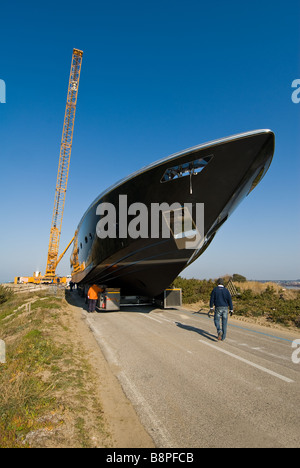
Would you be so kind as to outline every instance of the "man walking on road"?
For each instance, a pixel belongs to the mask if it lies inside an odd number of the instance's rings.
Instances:
[[[210,308],[209,317],[215,305],[214,323],[217,329],[218,336],[218,340],[222,341],[226,340],[228,317],[228,308],[230,309],[229,312],[231,316],[233,313],[233,308],[232,299],[229,291],[224,286],[224,282],[221,277],[218,281],[218,287],[214,288],[211,294],[210,301]],[[222,329],[220,323],[222,318]]]

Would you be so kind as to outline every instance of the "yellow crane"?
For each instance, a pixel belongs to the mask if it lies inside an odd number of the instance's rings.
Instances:
[[[45,277],[55,279],[59,247],[63,217],[69,170],[73,136],[76,108],[81,68],[83,52],[75,48],[73,51],[67,98],[62,136],[56,186],[53,214],[48,251],[47,262]]]
[[[55,195],[54,204],[47,259],[46,272],[44,278],[40,274],[36,274],[32,277],[15,277],[15,283],[22,282],[31,282],[36,283],[57,281],[56,274],[56,267],[74,240],[74,236],[60,257],[58,258],[59,247],[67,187],[72,146],[75,117],[80,77],[83,51],[77,49],[73,49],[71,66],[63,129],[61,143]]]

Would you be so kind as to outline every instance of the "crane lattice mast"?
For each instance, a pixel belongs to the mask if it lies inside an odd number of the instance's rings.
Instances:
[[[50,235],[46,271],[45,277],[54,279],[56,270],[62,224],[67,186],[71,153],[75,118],[77,100],[81,68],[83,52],[77,49],[73,49],[71,68],[68,89],[67,99],[62,137],[55,195],[54,206]]]

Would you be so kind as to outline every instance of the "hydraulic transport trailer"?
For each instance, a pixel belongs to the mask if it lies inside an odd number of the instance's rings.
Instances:
[[[182,306],[182,290],[177,288],[169,289],[164,290],[163,294],[157,298],[153,299],[142,296],[123,296],[121,293],[121,289],[117,288],[109,288],[105,286],[98,286],[102,289],[98,296],[96,307],[97,312],[116,311],[121,310],[121,307],[148,306],[156,306],[165,309]],[[88,291],[91,285],[85,285],[83,286],[78,286],[79,294],[85,298],[88,303]]]

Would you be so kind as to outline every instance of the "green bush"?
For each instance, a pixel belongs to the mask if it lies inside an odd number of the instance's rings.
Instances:
[[[174,287],[182,289],[182,295],[183,303],[195,303],[200,301],[209,302],[210,296],[212,290],[216,285],[215,281],[211,280],[184,279],[184,278],[179,277],[172,283]]]
[[[294,299],[282,299],[282,294],[278,293],[272,286],[268,286],[263,292],[255,292],[250,288],[243,291],[238,288],[239,295],[233,297],[234,313],[238,315],[250,317],[264,317],[271,322],[286,325],[292,325],[300,328],[300,291],[297,292]],[[202,301],[208,305],[211,292],[216,285],[214,280],[208,280],[186,279],[179,277],[174,281],[172,286],[182,289],[183,303],[190,304]]]
[[[12,298],[14,294],[12,290],[9,288],[2,285],[0,285],[0,305],[6,302]]]
[[[242,275],[238,274],[234,273],[236,274],[233,274],[232,279],[232,281],[237,282],[246,282],[247,278]]]

